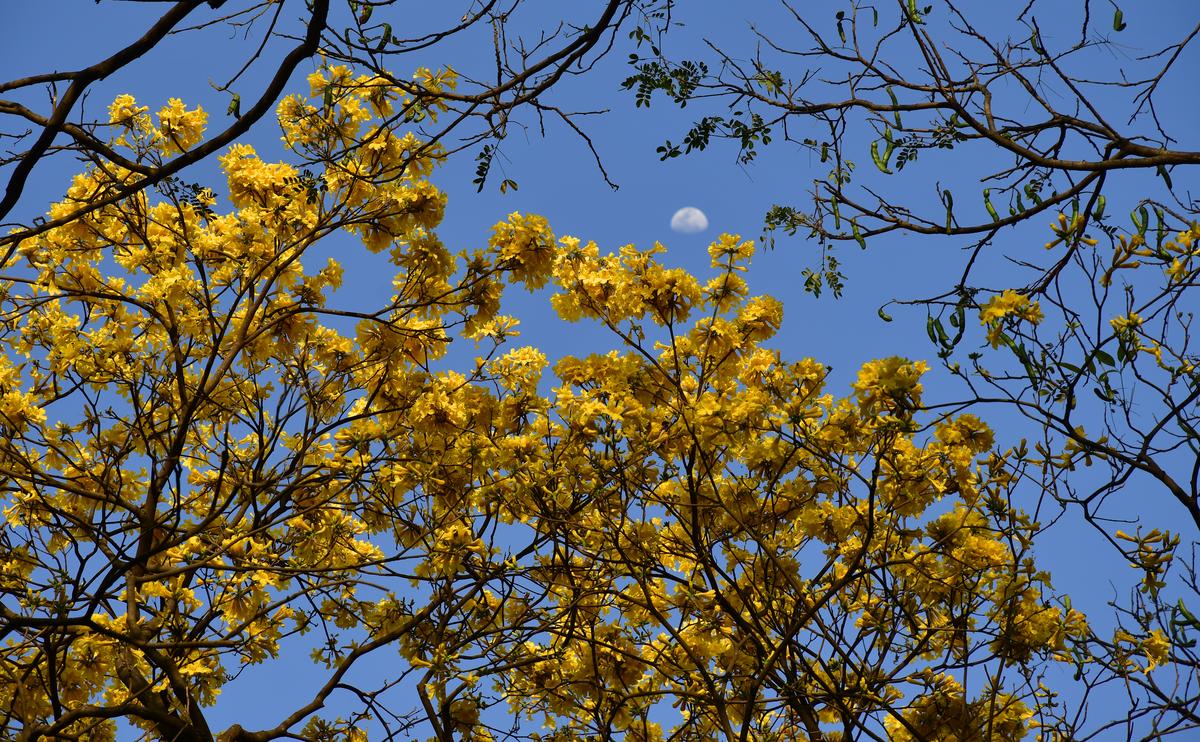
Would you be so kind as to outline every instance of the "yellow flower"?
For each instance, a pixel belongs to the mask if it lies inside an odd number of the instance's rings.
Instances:
[[[1183,282],[1189,271],[1189,267],[1188,262],[1179,258],[1175,258],[1166,270],[1167,275],[1170,283],[1175,284]]]
[[[200,107],[188,110],[179,98],[171,98],[166,106],[158,112],[159,124],[158,131],[162,141],[160,145],[165,153],[181,153],[191,148],[201,139],[207,123],[207,113]]]
[[[513,349],[499,358],[493,359],[488,365],[489,371],[499,377],[502,385],[511,390],[535,391],[543,371],[548,364],[546,356],[535,348],[526,346]]]
[[[998,347],[1002,341],[1004,320],[1009,317],[1013,317],[1020,321],[1025,321],[1035,325],[1042,321],[1043,314],[1037,301],[1030,301],[1028,297],[1016,291],[1009,289],[993,297],[980,308],[980,322],[988,327],[987,338],[992,348]]]
[[[652,317],[657,322],[664,324],[683,321],[689,316],[691,309],[701,298],[701,291],[693,275],[682,269],[662,269],[656,266],[647,272],[644,294],[646,303],[654,310]]]
[[[46,413],[33,396],[16,390],[5,392],[0,398],[0,423],[7,427],[10,432],[21,432],[31,425],[42,425],[46,419]]]
[[[764,295],[748,300],[737,318],[738,326],[751,341],[761,341],[772,337],[781,326],[783,318],[783,304],[774,298]]]
[[[1050,249],[1063,242],[1077,235],[1084,227],[1083,214],[1076,214],[1069,220],[1064,213],[1060,213],[1056,222],[1051,224],[1051,229],[1056,238],[1045,244],[1046,249]],[[1092,247],[1098,243],[1096,239],[1080,235],[1079,241]]]
[[[1135,312],[1130,312],[1129,314],[1117,317],[1109,321],[1115,333],[1120,334],[1129,333],[1137,329],[1143,323],[1143,319]]]
[[[555,237],[544,217],[537,215],[525,215],[515,212],[510,214],[507,221],[495,224],[489,245],[498,255],[498,264],[503,268],[511,270],[513,277],[531,289],[539,288],[545,284],[551,274],[556,250]]]
[[[1011,315],[1034,324],[1040,323],[1043,318],[1043,314],[1037,301],[1031,302],[1027,296],[1013,290],[1009,289],[993,297],[980,308],[980,319],[982,324],[992,325]]]
[[[1140,643],[1141,649],[1147,660],[1147,664],[1143,672],[1148,674],[1156,667],[1168,664],[1170,660],[1170,641],[1161,630],[1155,629]]]
[[[710,256],[712,267],[720,267],[726,263],[735,264],[747,261],[754,255],[755,244],[753,240],[741,241],[739,235],[724,233],[708,246],[708,252]]]
[[[863,365],[853,387],[865,412],[898,408],[911,409],[919,405],[922,389],[919,379],[928,369],[928,365],[922,361],[914,362],[904,358],[895,356],[889,358],[874,360]]]
[[[1190,248],[1194,241],[1200,237],[1200,223],[1191,225],[1193,226],[1188,230],[1178,233],[1177,238],[1178,243],[1185,248]]]
[[[136,100],[132,95],[122,94],[117,96],[109,107],[109,123],[131,126],[136,119],[147,111],[148,107],[136,105]]]

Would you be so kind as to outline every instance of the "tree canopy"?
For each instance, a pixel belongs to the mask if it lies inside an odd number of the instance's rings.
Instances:
[[[1033,523],[1009,498],[1021,461],[992,447],[992,432],[974,415],[932,417],[920,414],[922,363],[892,357],[865,366],[848,398],[827,393],[819,362],[788,362],[765,345],[782,320],[777,299],[748,296],[741,277],[755,244],[727,234],[711,244],[712,276],[706,281],[656,262],[657,248],[602,254],[595,244],[553,234],[543,218],[514,214],[496,226],[486,251],[451,254],[435,236],[445,199],[426,179],[437,158],[412,159],[420,140],[375,126],[406,94],[383,81],[336,66],[311,76],[312,96],[285,98],[278,115],[287,142],[309,156],[363,135],[370,144],[310,175],[236,144],[220,158],[232,211],[218,213],[211,190],[128,196],[21,242],[5,295],[4,472],[6,476],[4,718],[19,737],[112,738],[119,717],[165,739],[355,738],[371,718],[397,735],[421,728],[441,739],[503,735],[495,710],[554,724],[559,735],[663,739],[665,707],[679,710],[673,737],[823,738],[825,728],[922,739],[948,723],[1015,740],[1033,723],[1054,727],[1031,669],[1046,661],[1072,662],[1066,641],[1087,634],[1085,618],[1056,599],[1028,552]],[[204,710],[243,666],[276,659],[304,633],[320,636],[311,658],[330,678],[313,698],[297,700],[270,730],[210,729]],[[550,283],[563,319],[600,321],[614,333],[614,352],[558,361],[551,395],[539,391],[547,357],[531,346],[504,348],[516,321],[497,314],[504,285]],[[371,312],[340,310],[330,301],[343,277],[337,262],[313,265],[307,255],[324,236],[349,229],[396,271],[392,302]],[[125,95],[112,104],[118,147],[164,153],[196,145],[204,115],[176,101],[156,116]],[[50,216],[104,198],[138,175],[111,167],[82,172]],[[350,679],[364,654],[398,651],[405,664],[374,687]],[[491,348],[471,369],[438,370],[435,363],[455,335]],[[1151,639],[1130,647],[1127,670],[1163,661]],[[969,695],[952,668],[979,665],[986,679]],[[348,713],[330,720],[318,711],[346,693]],[[333,87],[334,106],[317,107]]]
[[[920,236],[922,252],[941,240],[964,250],[941,258],[960,266],[957,276],[929,296],[906,293],[901,279],[877,311],[884,323],[908,307],[922,308],[931,351],[961,384],[941,386],[937,408],[1018,413],[1040,472],[1033,478],[1057,518],[1089,524],[1145,577],[1138,589],[1112,601],[1108,622],[1170,634],[1178,674],[1166,688],[1154,680],[1130,691],[1130,704],[1151,720],[1139,734],[1155,736],[1196,725],[1195,605],[1198,599],[1194,555],[1200,524],[1197,348],[1192,333],[1199,263],[1200,213],[1190,179],[1200,158],[1189,106],[1177,104],[1193,81],[1200,21],[1190,13],[1149,13],[1117,3],[1026,3],[1018,7],[899,0],[816,9],[783,3],[785,21],[754,27],[755,51],[709,44],[706,56],[674,58],[657,45],[637,51],[625,84],[639,107],[669,102],[700,111],[688,129],[658,147],[662,160],[701,153],[727,139],[745,164],[789,146],[819,165],[804,205],[792,193],[764,210],[764,240],[803,236],[813,257],[804,273],[807,292],[838,294],[853,277],[840,270],[841,246],[870,247],[898,234]]]
[[[1200,24],[1125,62],[1098,64],[1132,21],[1115,5],[1080,1],[1077,26],[1048,28],[1041,5],[975,11],[950,2],[852,4],[826,14],[783,5],[806,47],[762,31],[754,54],[710,44],[711,58],[673,59],[673,2],[598,3],[594,20],[550,22],[535,45],[512,24],[523,3],[476,3],[426,35],[402,34],[392,2],[196,2],[174,2],[139,41],[92,67],[0,84],[5,95],[48,85],[49,112],[0,100],[0,114],[33,124],[9,159],[2,213],[12,216],[31,173],[60,151],[76,155],[80,171],[41,218],[17,217],[0,243],[0,634],[0,728],[12,739],[415,740],[1001,740],[1188,735],[1200,722],[1194,551],[1200,526],[1200,372],[1191,330],[1200,265],[1200,224],[1187,177],[1200,157],[1156,98],[1187,63]],[[449,157],[475,156],[476,187],[515,185],[488,173],[518,115],[556,116],[592,147],[575,114],[544,96],[627,42],[633,105],[659,112],[663,94],[698,118],[658,152],[667,161],[732,142],[743,165],[798,147],[822,164],[808,206],[765,204],[762,240],[723,233],[709,243],[706,271],[679,268],[664,245],[605,245],[562,234],[534,212],[502,217],[476,249],[444,245],[439,235],[448,200],[434,176]],[[833,302],[847,281],[838,250],[875,247],[899,232],[965,246],[961,278],[933,296],[880,296],[879,327],[920,321],[932,344],[868,362],[841,387],[820,360],[777,345],[786,300],[750,291],[754,256],[765,248],[816,250],[800,286]],[[215,26],[260,34],[245,64],[268,64],[268,75],[213,84],[231,103],[223,121],[181,96],[153,106],[124,93],[90,115],[82,104],[88,87],[184,32]],[[1108,602],[1060,585],[1047,543],[1066,523],[1094,531],[1133,568]],[[608,346],[552,359],[553,336],[527,337],[505,307],[514,291],[530,291],[563,321],[603,328]],[[267,725],[221,716],[221,693],[245,693],[255,667],[273,662],[313,677],[310,694],[271,700]],[[470,30],[490,30],[496,81],[481,82],[451,66],[388,69]],[[265,158],[244,134],[273,111],[286,153]],[[925,172],[940,151],[980,151],[981,172]],[[390,297],[376,302],[354,289],[364,274],[390,277]],[[217,179],[183,177],[199,162],[216,162]],[[297,69],[311,69],[305,91],[285,95]]]
[[[533,14],[521,0],[470,2],[434,10],[418,23],[393,0],[241,0],[143,0],[168,7],[139,37],[94,63],[72,70],[52,69],[0,82],[0,137],[14,143],[0,157],[5,186],[0,202],[0,219],[10,218],[32,174],[49,158],[67,154],[96,165],[111,162],[135,174],[109,197],[116,200],[174,177],[200,161],[217,156],[276,108],[294,75],[316,56],[374,74],[406,94],[406,104],[390,112],[389,125],[419,127],[426,123],[425,142],[454,141],[453,148],[472,148],[490,140],[501,140],[522,121],[525,110],[562,120],[587,141],[586,132],[573,122],[579,113],[556,105],[546,93],[563,79],[581,75],[612,49],[616,35],[630,27],[659,30],[669,14],[673,0],[611,0],[578,14],[567,8],[562,15]],[[126,73],[144,58],[170,51],[194,35],[215,46],[221,42],[220,31],[241,39],[229,52],[243,61],[227,79],[207,81],[228,103],[224,120],[193,148],[160,150],[140,159],[111,147],[104,132],[109,122],[103,111],[89,108],[87,98],[101,80]],[[452,89],[407,74],[393,77],[391,69],[407,69],[412,55],[448,47],[462,38],[491,45],[495,55],[489,69],[455,77],[460,86]],[[23,237],[65,223],[73,214],[67,213],[0,237],[0,248]],[[424,111],[434,105],[455,111],[434,127]],[[495,148],[484,146],[479,157],[481,182],[486,177]],[[46,60],[47,66],[58,67],[60,60]]]

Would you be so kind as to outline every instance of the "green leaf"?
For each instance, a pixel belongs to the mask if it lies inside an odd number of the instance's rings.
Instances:
[[[484,145],[476,158],[477,163],[476,176],[471,183],[477,186],[477,192],[482,192],[487,179],[495,152],[495,148],[491,145]]]
[[[1097,198],[1097,204],[1092,216],[1096,220],[1102,219],[1104,215],[1106,203],[1106,199],[1104,195],[1099,195]]]
[[[1094,352],[1094,356],[1102,363],[1110,367],[1115,367],[1115,362],[1112,356],[1106,352],[1100,349],[1096,349]]]
[[[878,315],[883,321],[888,322],[892,322],[894,318],[884,311],[883,307],[878,308]]]
[[[1118,32],[1124,31],[1127,26],[1123,19],[1123,13],[1121,9],[1117,8],[1114,13],[1113,20],[1113,29]]]

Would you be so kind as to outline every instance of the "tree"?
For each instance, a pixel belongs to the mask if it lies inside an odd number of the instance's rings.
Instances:
[[[1077,649],[1094,639],[1084,616],[1053,590],[1030,552],[1037,525],[1011,497],[1031,466],[1017,450],[995,450],[992,433],[976,415],[922,412],[922,363],[894,357],[866,364],[846,398],[825,391],[826,369],[813,360],[786,361],[766,344],[780,324],[783,305],[768,296],[749,297],[742,275],[755,244],[727,234],[711,244],[712,276],[706,281],[657,261],[658,247],[605,254],[594,244],[554,235],[543,218],[518,213],[497,224],[485,250],[453,254],[436,238],[445,198],[426,179],[442,150],[393,128],[391,114],[412,100],[390,81],[330,64],[311,77],[312,95],[285,98],[277,113],[297,162],[324,162],[317,172],[262,160],[245,143],[221,154],[225,192],[163,180],[155,192],[127,189],[142,176],[113,162],[84,170],[48,216],[59,223],[24,238],[4,265],[0,463],[5,521],[0,567],[0,718],[10,739],[113,739],[120,721],[157,740],[364,739],[369,728],[392,737],[451,739],[1020,739],[1029,732],[1074,739],[1079,718],[1052,695],[1065,687],[1117,680],[1142,684],[1167,660],[1168,640],[1160,631],[1116,636],[1114,656],[1102,667]],[[518,323],[499,313],[505,287],[550,284],[564,320],[602,322],[613,335],[612,352],[558,361],[553,382],[541,381],[549,361],[533,347],[505,348]],[[310,648],[311,663],[287,659],[319,679],[312,697],[289,699],[269,728],[212,727],[210,709],[246,667]],[[128,95],[110,107],[116,134],[105,146],[147,160],[199,145],[204,113],[174,101],[153,117]],[[335,261],[319,265],[320,246],[348,231],[396,275],[385,306],[356,307]],[[451,340],[479,342],[483,358],[453,369]],[[398,655],[391,671],[359,671],[367,655]],[[450,86],[453,73],[428,71],[424,87]]]
[[[67,153],[95,167],[111,162],[139,177],[126,178],[108,197],[110,204],[179,176],[187,168],[228,148],[274,108],[295,72],[316,56],[371,72],[407,94],[405,105],[391,112],[394,122],[414,126],[431,123],[425,111],[438,105],[455,111],[435,128],[423,132],[426,143],[451,142],[452,131],[460,135],[455,148],[480,147],[478,184],[482,189],[500,141],[521,122],[520,111],[533,108],[539,118],[552,115],[590,143],[584,130],[575,121],[579,114],[546,101],[546,93],[564,78],[581,74],[612,48],[615,36],[626,27],[658,29],[669,16],[672,0],[610,0],[588,15],[541,16],[533,26],[520,1],[503,3],[493,0],[444,5],[443,18],[426,28],[414,24],[410,13],[392,0],[306,0],[304,6],[293,0],[143,0],[170,6],[136,40],[94,64],[72,71],[49,70],[0,83],[0,137],[12,143],[0,159],[5,185],[0,200],[0,219],[12,218],[32,172],[50,157]],[[224,126],[194,147],[153,150],[149,157],[131,158],[108,145],[109,118],[83,105],[98,81],[119,75],[148,54],[185,43],[190,35],[213,41],[213,32],[223,28],[245,39],[244,63],[232,65],[228,79],[209,83],[229,101]],[[388,63],[463,36],[495,46],[495,66],[472,77],[458,75],[458,89],[390,75]],[[24,238],[62,225],[84,213],[65,212],[35,225],[17,223],[15,231],[0,237],[0,248],[11,247]],[[56,56],[45,64],[52,69],[61,63]],[[92,200],[85,208],[101,208],[101,202]],[[345,151],[363,143],[343,142]],[[516,186],[506,177],[504,188]]]
[[[625,84],[641,107],[662,96],[697,113],[693,125],[658,148],[664,161],[730,140],[743,164],[782,142],[798,149],[817,169],[806,205],[784,200],[765,212],[766,238],[801,235],[817,250],[805,275],[807,291],[839,294],[847,278],[838,261],[840,245],[871,245],[901,234],[922,236],[922,252],[938,238],[964,246],[958,276],[934,296],[912,296],[901,281],[879,313],[881,321],[892,321],[889,307],[920,307],[934,351],[963,392],[940,386],[938,409],[1013,409],[1028,421],[1028,461],[1040,467],[1027,497],[1047,499],[1051,510],[1089,524],[1136,568],[1143,582],[1103,620],[1138,634],[1154,630],[1170,635],[1176,674],[1130,684],[1130,714],[1105,719],[1153,737],[1194,728],[1198,721],[1197,588],[1194,555],[1200,532],[1200,357],[1192,331],[1200,270],[1200,212],[1188,176],[1200,161],[1189,109],[1176,104],[1192,80],[1200,22],[1163,9],[1127,17],[1118,3],[1025,3],[1015,7],[900,1],[837,4],[826,11],[782,3],[784,22],[753,26],[754,52],[710,43],[711,57],[671,58],[666,40],[639,50]],[[1106,663],[1114,651],[1107,640],[1091,650],[1095,662]]]

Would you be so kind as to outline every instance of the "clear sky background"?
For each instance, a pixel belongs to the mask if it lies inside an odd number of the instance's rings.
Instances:
[[[512,130],[484,193],[475,193],[473,152],[453,158],[433,178],[450,197],[440,236],[451,249],[483,246],[492,225],[514,210],[544,214],[558,233],[594,240],[605,250],[660,241],[669,249],[665,261],[707,274],[706,244],[723,231],[758,237],[765,209],[774,202],[803,205],[812,179],[822,177],[827,167],[789,145],[766,148],[752,166],[739,166],[734,148],[721,146],[700,155],[660,163],[654,149],[667,138],[677,141],[698,110],[678,111],[661,99],[650,109],[634,109],[632,95],[619,90],[628,51],[619,47],[588,75],[564,81],[548,98],[565,109],[610,111],[582,122],[619,191],[607,187],[583,141],[559,123],[548,122],[544,137],[527,111],[520,117],[529,130]],[[865,254],[852,245],[838,250],[849,279],[843,299],[805,295],[800,270],[811,263],[813,247],[800,238],[781,238],[776,249],[757,256],[747,277],[754,293],[769,293],[785,301],[785,324],[775,343],[787,358],[813,357],[832,366],[831,391],[845,395],[860,363],[890,354],[932,359],[933,352],[924,332],[924,310],[888,309],[896,321],[886,325],[875,312],[890,299],[927,296],[949,287],[962,267],[961,242],[898,235],[876,241]],[[165,9],[165,4],[82,0],[0,0],[0,61],[5,77],[89,65],[136,38]],[[207,81],[225,79],[244,59],[245,39],[231,38],[227,27],[173,38],[115,78],[97,85],[86,106],[98,115],[118,93],[130,93],[154,111],[173,96],[206,107],[214,126],[223,121],[227,97],[214,92]],[[775,3],[692,0],[675,9],[680,26],[668,37],[666,51],[676,57],[703,54],[705,38],[746,57],[753,49],[750,19],[800,45],[803,41]],[[1057,586],[1072,593],[1077,604],[1101,606],[1112,597],[1111,578],[1124,584],[1131,571],[1087,531],[1063,525],[1039,549],[1044,564],[1053,566]],[[266,694],[294,695],[313,685],[300,670],[307,657],[299,655],[272,668],[254,671],[230,687],[218,707],[217,723],[275,723]],[[544,294],[520,297],[514,292],[503,310],[523,318],[523,342],[541,347],[551,358],[606,350],[615,344],[607,333],[587,325],[566,325],[553,318]],[[987,162],[970,150],[927,154],[902,175],[905,197],[934,204],[933,182],[963,180],[977,193]],[[1114,60],[1156,48],[1155,29],[1175,29],[1195,23],[1196,0],[1160,0],[1140,5],[1114,54]],[[1176,122],[1181,147],[1197,149],[1196,55],[1165,82],[1163,115]],[[60,158],[37,170],[14,216],[27,223],[60,195],[77,164]],[[329,247],[346,266],[347,285],[360,300],[387,299],[391,276],[362,270],[364,249],[348,235]],[[401,75],[421,64],[487,72],[490,39],[474,37],[414,58],[392,71]],[[465,2],[401,3],[414,30],[461,16]],[[676,210],[689,205],[706,213],[709,229],[692,235],[672,232],[669,222]],[[263,153],[279,155],[278,130],[268,116],[246,138]],[[1108,191],[1110,210],[1136,202],[1144,183],[1134,176]],[[808,18],[832,33],[833,15],[843,4],[823,1],[799,3]],[[1049,225],[1040,223],[1001,238],[1028,243],[1030,259],[1039,256]],[[1011,24],[1011,3],[965,3],[987,23]],[[533,0],[519,22],[534,27],[567,4],[554,0]],[[1008,416],[980,411],[1007,443],[1029,432]],[[954,398],[956,387],[939,387],[936,373],[927,385],[928,398]],[[216,168],[204,163],[185,176],[188,181],[211,180]],[[494,186],[503,176],[518,180],[519,190],[502,196]],[[1007,288],[1011,269],[997,262],[995,288]],[[314,67],[305,63],[290,90],[306,93],[304,78]],[[860,169],[870,168],[867,137],[861,137]],[[397,35],[416,36],[393,21]],[[401,661],[393,655],[376,661]]]

